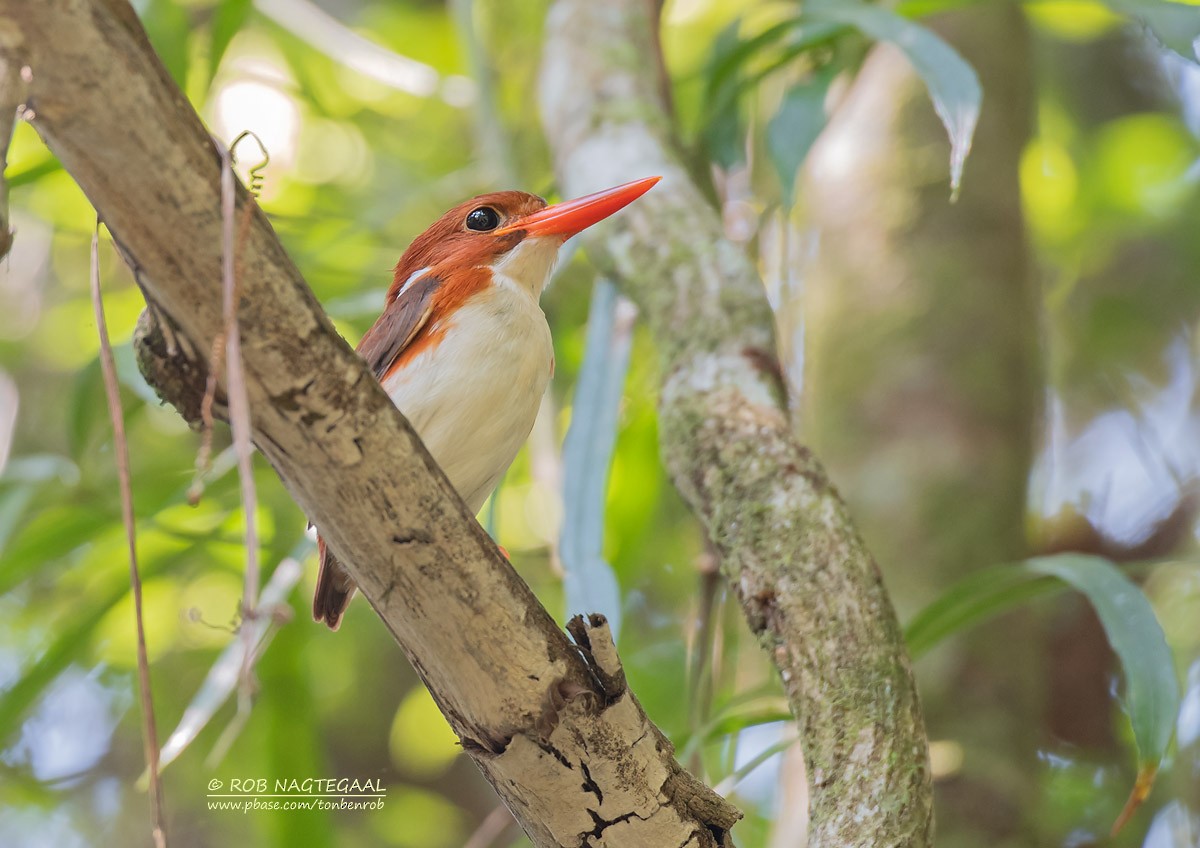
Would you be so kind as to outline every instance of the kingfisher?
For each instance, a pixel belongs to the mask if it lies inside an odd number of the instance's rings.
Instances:
[[[478,512],[527,439],[555,365],[551,334],[539,301],[564,241],[623,208],[651,189],[661,177],[648,177],[552,206],[539,196],[513,190],[482,194],[449,210],[412,242],[397,263],[382,313],[356,348],[473,513]],[[313,606],[313,617],[336,631],[356,585],[322,539],[318,538],[319,571]]]

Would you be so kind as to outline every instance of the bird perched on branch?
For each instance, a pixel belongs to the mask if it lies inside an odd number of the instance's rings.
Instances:
[[[514,190],[485,194],[453,208],[413,241],[398,263],[382,314],[356,348],[398,408],[402,411],[472,512],[478,511],[527,438],[554,367],[552,340],[539,300],[564,241],[618,211],[650,189],[660,178],[650,177],[552,206],[534,195]],[[320,568],[313,608],[314,619],[337,629],[356,585],[323,541],[319,540]]]

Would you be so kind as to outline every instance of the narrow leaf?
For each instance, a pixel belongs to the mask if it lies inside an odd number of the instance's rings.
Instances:
[[[620,401],[629,362],[632,319],[621,316],[622,302],[612,282],[600,279],[594,287],[587,331],[585,354],[576,388],[570,425],[563,445],[564,515],[559,551],[564,566],[567,614],[601,612],[607,617],[615,640],[620,628],[620,589],[611,565],[603,558],[603,537],[606,493],[617,430]]]
[[[710,103],[713,96],[737,80],[742,68],[761,51],[780,39],[798,24],[795,19],[781,21],[744,40],[739,37],[741,22],[739,18],[722,30],[714,41],[712,53],[705,67],[706,89]]]
[[[818,73],[791,88],[786,92],[778,110],[766,126],[766,143],[770,159],[780,181],[783,193],[785,207],[790,207],[794,201],[797,171],[826,123],[824,103],[831,77],[828,73]]]
[[[141,19],[147,34],[160,59],[174,80],[181,88],[185,88],[189,62],[188,41],[192,28],[187,8],[170,0],[150,0]]]
[[[215,11],[211,23],[208,75],[210,84],[215,76],[229,44],[247,20],[252,5],[251,0],[222,0]]]
[[[954,584],[941,596],[918,613],[906,627],[905,638],[910,656],[915,660],[921,657],[947,637],[961,630],[979,624],[1036,598],[1062,592],[1065,588],[1060,581],[1032,573],[1018,564],[1005,564],[980,571]]]
[[[721,166],[728,167],[743,161],[746,130],[740,106],[741,97],[778,70],[790,66],[796,59],[817,47],[828,44],[847,31],[845,24],[809,24],[799,18],[789,18],[748,39],[738,42],[738,20],[723,30],[714,43],[713,54],[706,69],[704,108],[701,133],[710,156]],[[769,59],[762,55],[771,50]]]
[[[804,15],[806,19],[843,23],[854,27],[868,37],[893,44],[903,52],[925,84],[936,111],[947,131],[951,144],[951,158],[950,163],[952,196],[957,195],[966,158],[970,150],[981,107],[982,89],[974,69],[949,45],[931,31],[881,7],[843,0],[811,0],[805,5]]]
[[[82,645],[86,645],[103,618],[129,591],[128,585],[121,585],[96,598],[65,620],[64,627],[31,665],[24,669],[14,683],[0,694],[0,742],[9,741],[19,729],[28,710],[61,673],[80,655]]]
[[[1138,751],[1138,779],[1126,807],[1113,829],[1118,829],[1150,792],[1154,777],[1171,741],[1180,704],[1180,694],[1172,655],[1162,630],[1144,593],[1107,559],[1079,554],[1031,559],[1025,566],[1035,573],[1058,578],[1085,595],[1097,613],[1109,642],[1120,662],[1126,678],[1125,702]]]
[[[750,52],[742,49],[746,43],[739,40],[740,20],[735,20],[720,32],[714,41],[711,56],[705,70],[706,76],[704,107],[706,114],[703,120],[700,135],[711,158],[720,166],[728,168],[742,161],[744,132],[736,92],[737,72],[743,58]]]
[[[28,709],[35,704],[46,688],[77,658],[92,639],[92,635],[106,615],[131,592],[127,574],[117,569],[104,583],[89,590],[88,602],[64,617],[61,626],[55,631],[56,636],[32,663],[21,671],[20,675],[10,687],[0,693],[0,742],[10,738],[20,726]],[[156,560],[147,560],[142,578],[146,581],[164,572],[177,560],[171,556]]]
[[[1156,772],[1170,745],[1180,704],[1180,695],[1172,656],[1161,628],[1144,593],[1110,561],[1096,556],[1070,554],[1032,559],[1022,563],[999,566],[975,574],[955,586],[915,617],[905,632],[912,657],[920,656],[947,635],[985,620],[1033,598],[1057,591],[1067,585],[1082,593],[1094,608],[1126,678],[1124,699],[1138,751],[1138,778],[1129,800],[1114,828],[1119,828],[1150,792]]]
[[[1165,46],[1191,62],[1200,64],[1200,7],[1188,4],[1158,0],[1103,0],[1107,5],[1116,12],[1138,20]]]

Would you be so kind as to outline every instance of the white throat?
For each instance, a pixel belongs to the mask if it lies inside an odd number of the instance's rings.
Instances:
[[[527,293],[537,300],[548,282],[557,260],[562,239],[551,236],[549,237],[528,237],[501,257],[492,267],[496,282],[502,285],[510,285]]]

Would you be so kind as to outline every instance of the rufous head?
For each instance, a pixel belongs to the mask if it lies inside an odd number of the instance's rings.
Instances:
[[[549,206],[539,196],[519,191],[501,191],[481,195],[452,208],[412,242],[395,268],[394,280],[388,296],[390,301],[410,279],[430,272],[452,274],[488,268],[538,296],[546,283],[560,247],[570,237],[608,217],[645,193],[659,181],[661,177],[648,177],[573,200]]]

